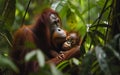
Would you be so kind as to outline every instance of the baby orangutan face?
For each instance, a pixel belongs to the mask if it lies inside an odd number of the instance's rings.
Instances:
[[[68,50],[75,46],[79,44],[80,37],[79,37],[77,33],[73,32],[71,34],[70,32],[66,38],[66,40],[62,46],[63,51],[64,50]]]

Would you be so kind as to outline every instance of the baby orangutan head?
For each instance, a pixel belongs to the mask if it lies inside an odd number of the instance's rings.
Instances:
[[[68,50],[75,46],[79,44],[80,39],[80,35],[79,37],[78,33],[74,32],[71,32],[71,34],[70,32],[66,38],[66,41],[63,43],[62,48],[64,50]]]

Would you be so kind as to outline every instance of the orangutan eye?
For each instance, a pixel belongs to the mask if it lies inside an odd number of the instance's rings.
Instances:
[[[55,21],[56,17],[54,14],[51,14],[50,17],[50,21],[53,22]]]
[[[56,15],[52,14],[51,13],[50,18],[51,23],[55,23],[55,24],[59,23],[60,20],[59,19]]]

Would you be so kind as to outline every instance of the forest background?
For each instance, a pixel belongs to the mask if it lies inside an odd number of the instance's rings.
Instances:
[[[14,72],[19,72],[19,70],[11,60],[9,56],[9,51],[11,50],[13,37],[14,32],[23,24],[29,25],[35,22],[35,16],[41,12],[44,8],[49,7],[53,8],[54,10],[58,12],[61,18],[63,24],[63,28],[67,30],[68,31],[77,31],[81,36],[84,41],[83,42],[80,48],[81,52],[81,54],[79,58],[72,58],[69,60],[64,61],[57,66],[51,65],[44,65],[44,67],[41,67],[41,69],[36,75],[70,75],[76,73],[76,75],[119,75],[120,73],[120,4],[120,0],[0,0],[0,75],[11,75],[11,70],[16,71]],[[45,64],[42,59],[45,59],[40,56],[36,59],[41,61],[38,62]],[[29,60],[35,55],[28,54],[27,56]],[[71,67],[64,73],[62,72],[67,66]],[[34,75],[34,74],[31,73],[31,75]]]

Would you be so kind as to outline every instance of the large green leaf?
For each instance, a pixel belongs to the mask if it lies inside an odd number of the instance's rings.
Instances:
[[[25,58],[25,62],[26,60],[27,62],[31,60],[31,59],[35,57],[36,58],[37,58],[38,63],[40,67],[44,67],[45,63],[45,58],[42,52],[40,51],[42,50],[37,49],[39,50],[34,50],[26,54]]]
[[[104,73],[106,75],[112,75],[109,67],[106,59],[107,56],[103,49],[99,46],[96,46],[95,49],[97,59],[99,63],[99,65],[101,69]]]
[[[40,67],[44,67],[45,63],[45,58],[42,52],[40,51],[42,50],[38,50],[36,51],[37,55],[37,59]]]
[[[25,59],[25,61],[29,62],[27,61],[30,61],[34,56],[35,58],[36,53],[36,50],[34,50],[26,54]]]
[[[19,71],[15,64],[8,58],[4,57],[0,55],[0,66],[8,68],[11,68],[13,71],[18,72],[19,72]]]
[[[94,60],[93,52],[92,51],[88,51],[85,55],[82,61],[81,67],[81,71],[80,74],[83,75],[91,75],[91,71],[92,63]]]

